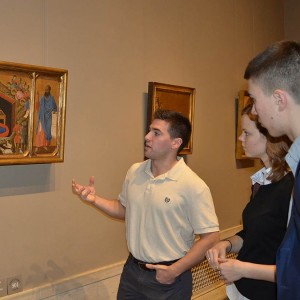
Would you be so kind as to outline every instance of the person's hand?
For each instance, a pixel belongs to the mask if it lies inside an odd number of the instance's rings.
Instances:
[[[221,241],[219,242],[207,251],[205,255],[208,262],[212,269],[213,268],[215,270],[219,270],[219,259],[225,259],[226,257],[226,249],[228,245],[226,241]]]
[[[94,185],[94,176],[91,176],[89,179],[89,184],[88,186],[84,186],[77,183],[76,183],[74,179],[72,181],[72,185],[73,191],[81,197],[81,199],[86,201],[90,203],[94,203],[96,198],[96,191]]]
[[[220,277],[223,281],[224,279],[225,284],[230,284],[242,278],[243,277],[244,263],[239,260],[235,259],[219,259],[219,269]]]
[[[176,277],[173,271],[171,266],[161,265],[146,264],[146,266],[147,268],[156,270],[156,280],[162,284],[171,284],[175,282]]]

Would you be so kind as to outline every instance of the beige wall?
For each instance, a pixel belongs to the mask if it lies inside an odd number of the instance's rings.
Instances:
[[[239,224],[243,207],[248,200],[250,188],[249,176],[259,166],[239,169],[234,157],[235,141],[234,100],[239,89],[246,89],[246,83],[243,79],[243,72],[248,60],[270,43],[284,37],[283,0],[189,0],[92,0],[88,1],[54,0],[1,0],[1,60],[68,69],[69,73],[66,130],[65,162],[60,164],[9,166],[0,166],[0,279],[22,274],[24,287],[27,289],[123,260],[127,254],[123,222],[115,221],[81,202],[71,191],[71,181],[73,177],[83,183],[88,183],[88,175],[95,175],[98,194],[108,197],[116,197],[121,188],[127,169],[132,163],[143,159],[143,142],[148,81],[153,81],[195,87],[196,93],[194,140],[194,153],[187,158],[189,165],[210,185],[222,230]]]

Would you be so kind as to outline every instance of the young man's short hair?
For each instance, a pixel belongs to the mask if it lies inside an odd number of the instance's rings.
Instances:
[[[300,44],[295,41],[279,41],[270,46],[251,60],[246,69],[243,77],[248,80],[251,79],[259,85],[267,95],[271,95],[276,89],[281,89],[286,90],[300,105]]]
[[[169,133],[172,139],[173,138],[180,138],[182,139],[182,143],[179,149],[178,148],[178,153],[188,144],[191,134],[191,124],[188,118],[184,116],[184,115],[176,111],[157,109],[154,114],[154,119],[164,120],[165,121],[169,123]]]

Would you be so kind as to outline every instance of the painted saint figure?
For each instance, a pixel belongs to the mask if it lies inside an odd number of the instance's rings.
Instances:
[[[52,120],[52,114],[53,112],[57,112],[57,106],[54,98],[51,94],[51,89],[50,85],[46,85],[44,94],[41,98],[40,101],[40,105],[38,115],[38,120],[36,132],[36,141],[35,146],[38,148],[43,146],[46,151],[48,146],[50,146],[50,145],[52,138],[51,132]]]
[[[14,125],[13,132],[15,132],[14,140],[15,150],[16,153],[20,152],[21,136],[22,126],[20,121],[19,120],[15,126]]]

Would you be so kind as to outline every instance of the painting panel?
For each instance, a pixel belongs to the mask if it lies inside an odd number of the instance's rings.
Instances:
[[[0,62],[0,164],[19,164],[42,163],[62,162],[64,153],[64,137],[67,81],[67,70],[28,65],[5,62]]]
[[[192,126],[192,131],[190,140],[188,144],[179,154],[192,154],[193,142],[193,135],[194,113],[195,92],[195,88],[173,85],[155,82],[149,82],[148,87],[148,101],[147,124],[148,129],[153,119],[154,113],[157,109],[162,109],[173,110],[181,113],[187,117],[190,121]]]
[[[239,91],[238,97],[236,100],[236,128],[235,132],[236,134],[235,138],[236,144],[235,152],[235,156],[237,160],[244,159],[249,159],[246,155],[241,142],[238,138],[242,133],[242,126],[241,122],[242,112],[244,108],[248,102],[250,98],[249,94],[246,90],[243,90]]]

